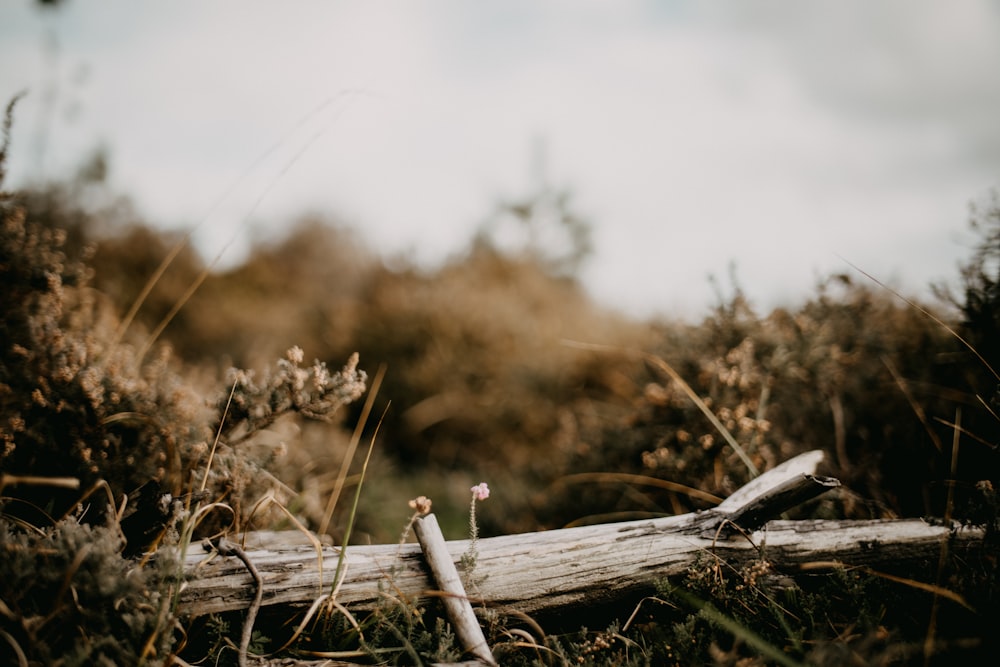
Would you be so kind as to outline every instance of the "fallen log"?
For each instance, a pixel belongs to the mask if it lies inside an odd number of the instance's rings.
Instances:
[[[919,519],[854,521],[790,521],[775,519],[794,505],[840,484],[834,479],[813,475],[822,456],[812,451],[760,476],[713,510],[658,519],[589,526],[479,539],[475,571],[464,573],[471,592],[489,606],[505,606],[530,615],[568,607],[610,604],[649,593],[656,579],[680,574],[706,556],[720,558],[735,566],[764,557],[782,572],[819,562],[877,567],[938,558],[944,541],[956,549],[981,544],[985,533],[977,528],[931,523]],[[419,544],[347,546],[346,568],[337,587],[336,601],[352,609],[372,609],[392,598],[414,603],[435,593]],[[289,536],[279,533],[258,544],[250,533],[244,549],[263,581],[263,604],[305,606],[332,589],[340,550],[324,545],[321,556],[313,546],[287,543]],[[203,553],[189,553],[184,567],[189,580],[180,594],[179,613],[191,616],[246,609],[257,594],[255,582],[241,560]],[[447,542],[453,562],[458,563],[469,548],[468,539]]]

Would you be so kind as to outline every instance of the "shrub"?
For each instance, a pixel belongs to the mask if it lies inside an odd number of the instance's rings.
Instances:
[[[163,664],[172,641],[173,629],[167,598],[161,591],[162,577],[174,568],[164,554],[156,567],[142,567],[121,558],[122,539],[116,525],[90,526],[68,518],[51,527],[29,531],[19,530],[6,520],[0,520],[0,597],[4,604],[4,613],[0,615],[1,645],[7,645],[0,653],[19,657],[21,664],[113,665]]]
[[[355,354],[341,372],[331,372],[321,361],[303,369],[303,352],[295,346],[259,383],[252,372],[232,370],[229,391],[208,390],[215,400],[204,402],[203,390],[191,385],[166,347],[156,348],[148,361],[136,353],[111,300],[91,286],[90,251],[68,256],[65,231],[32,220],[25,198],[0,191],[0,310],[0,459],[0,595],[0,638],[24,661],[63,664],[134,664],[163,661],[172,638],[170,572],[176,576],[176,565],[159,544],[184,542],[232,522],[242,530],[254,500],[280,485],[261,469],[272,456],[269,448],[251,454],[259,432],[289,415],[331,421],[335,412],[364,393],[366,377]],[[196,527],[188,504],[208,499],[227,502],[231,514],[216,512]],[[0,177],[8,143],[11,107],[8,112],[0,158]],[[138,562],[128,558],[154,549],[156,557]]]
[[[194,447],[210,438],[206,412],[197,397],[170,368],[169,355],[165,349],[142,368],[129,345],[111,343],[118,322],[108,301],[88,286],[89,272],[82,263],[70,261],[62,250],[65,234],[27,221],[27,212],[7,198],[0,202],[0,281],[5,285],[0,302],[5,315],[0,328],[0,414],[3,420],[3,448],[0,452],[0,470],[13,475],[41,475],[77,478],[85,490],[103,479],[108,482],[116,500],[155,479],[176,495],[182,491]],[[16,489],[21,508],[32,506],[56,518],[70,510],[79,498],[74,493],[41,486],[27,486]],[[102,508],[95,506],[96,518],[102,515]]]

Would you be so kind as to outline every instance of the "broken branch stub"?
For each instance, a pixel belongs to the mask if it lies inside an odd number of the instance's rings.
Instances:
[[[414,529],[433,577],[442,593],[442,599],[447,615],[464,650],[485,664],[492,665],[497,664],[491,652],[460,578],[456,567],[433,513],[416,519]]]

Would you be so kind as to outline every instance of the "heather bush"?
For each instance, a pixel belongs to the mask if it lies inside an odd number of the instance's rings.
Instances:
[[[259,433],[293,416],[333,423],[334,413],[364,393],[366,377],[355,354],[341,371],[330,371],[322,361],[302,368],[303,352],[296,346],[258,381],[252,371],[232,371],[226,390],[191,381],[204,377],[171,358],[168,346],[154,346],[143,330],[128,331],[118,316],[117,303],[92,285],[91,248],[66,250],[67,235],[50,208],[43,225],[32,219],[31,197],[0,192],[0,310],[0,466],[0,548],[6,553],[0,568],[0,639],[22,664],[159,664],[165,659],[175,631],[171,599],[179,572],[167,544],[185,549],[188,541],[222,528],[245,529],[253,504],[263,496],[280,497],[285,488],[263,468],[274,459],[279,443],[260,442]],[[8,108],[0,166],[8,145],[11,108]],[[217,511],[195,514],[199,503],[211,501]],[[88,226],[84,215],[74,229],[83,237]],[[253,519],[260,524],[268,518],[259,512]]]
[[[0,190],[0,308],[5,313],[0,328],[0,545],[0,589],[4,612],[0,621],[5,654],[24,664],[129,664],[162,661],[173,632],[155,583],[162,574],[131,565],[121,556],[127,542],[117,522],[115,508],[124,495],[153,479],[170,477],[170,455],[183,440],[198,437],[189,423],[189,398],[166,372],[163,358],[139,374],[126,348],[112,348],[101,340],[115,324],[102,298],[87,287],[88,270],[62,251],[66,233],[31,223],[14,196]],[[0,161],[0,178],[8,144],[13,102],[7,109]],[[80,519],[60,518],[79,509]],[[107,495],[97,488],[106,484]]]
[[[347,475],[353,444],[341,420],[354,423],[367,379],[354,353],[386,370],[375,413],[389,401],[353,527],[376,541],[394,541],[400,522],[390,508],[430,492],[447,535],[464,533],[470,484],[485,477],[497,491],[475,516],[475,536],[704,509],[763,471],[805,450],[821,448],[843,488],[792,512],[797,517],[951,516],[997,528],[997,382],[998,298],[997,201],[973,211],[982,242],[962,271],[962,293],[953,299],[957,322],[927,304],[906,303],[867,278],[839,274],[822,281],[808,300],[760,315],[737,286],[698,323],[629,321],[592,303],[572,274],[590,249],[586,226],[556,192],[549,201],[509,201],[462,253],[431,269],[398,257],[384,263],[344,230],[308,217],[277,241],[255,243],[245,262],[218,272],[186,248],[163,273],[158,267],[184,237],[152,231],[123,203],[88,209],[87,184],[0,195],[0,305],[6,314],[0,326],[0,534],[11,557],[3,574],[3,639],[44,663],[43,639],[61,653],[99,661],[106,636],[123,636],[122,656],[165,656],[173,618],[158,611],[170,576],[164,550],[142,568],[129,558],[159,545],[220,530],[270,526],[281,511],[249,513],[258,499],[273,498],[311,529],[328,525],[331,498],[360,477]],[[632,623],[543,640],[546,655],[577,664],[755,663],[761,653],[724,628],[742,627],[793,659],[834,665],[852,651],[873,659],[916,655],[929,599],[866,573],[842,573],[798,580],[798,589],[767,589],[769,571],[730,571],[715,560],[661,586],[658,599]],[[368,642],[407,647],[375,654],[380,659],[455,658],[449,628],[423,608],[397,615],[381,611],[364,620]],[[996,561],[989,553],[981,559],[946,561],[904,575],[943,582],[981,610],[996,604]],[[519,643],[493,615],[490,628],[507,664],[537,664],[541,649]],[[207,619],[193,650],[221,656],[238,618]],[[563,237],[555,253],[534,244],[531,224],[553,208]],[[359,647],[346,623],[322,627],[324,645]],[[983,632],[983,614],[962,612],[941,632]],[[129,328],[120,321],[152,276],[156,283]],[[503,248],[504,225],[526,228],[527,246]],[[220,503],[189,533],[190,505]],[[85,604],[67,605],[52,582],[66,582]],[[183,302],[157,342],[147,334]],[[25,577],[37,568],[49,568],[34,588]],[[947,331],[949,322],[976,353]],[[71,547],[85,553],[66,561]]]
[[[661,342],[649,350],[676,371],[705,403],[759,472],[815,447],[827,451],[829,471],[846,483],[837,516],[942,515],[949,452],[938,449],[941,442],[949,442],[948,427],[925,415],[951,420],[959,391],[945,389],[943,382],[954,375],[948,352],[955,348],[948,332],[913,308],[877,288],[854,284],[845,275],[820,284],[817,295],[795,311],[779,309],[760,319],[739,291],[698,326],[665,328]],[[592,451],[576,463],[577,469],[627,472],[661,478],[724,497],[748,481],[754,474],[715,426],[701,412],[684,389],[653,365],[633,363],[632,411],[622,420],[605,422],[600,441],[615,445]],[[571,488],[564,491],[566,504],[580,511],[641,510],[664,513],[688,511],[706,506],[699,496],[669,491],[627,488],[618,483],[602,487],[581,507]],[[560,494],[549,498],[551,505],[564,506]]]
[[[233,371],[228,382],[235,387],[230,405],[227,391],[192,386],[181,374],[166,345],[158,348],[144,364],[127,338],[121,341],[116,303],[89,284],[91,270],[80,261],[71,261],[63,250],[66,235],[51,226],[37,225],[27,219],[28,211],[9,196],[4,201],[0,246],[0,278],[7,287],[0,297],[6,315],[0,329],[4,341],[0,381],[4,423],[0,470],[13,475],[38,474],[77,478],[85,490],[99,481],[107,482],[116,499],[153,482],[165,492],[180,496],[201,471],[216,433],[223,435],[216,465],[235,473],[226,481],[210,487],[215,497],[231,499],[233,488],[242,490],[256,475],[252,456],[234,454],[234,443],[262,430],[286,414],[330,420],[337,408],[354,400],[364,388],[364,373],[356,369],[357,359],[343,372],[331,372],[319,361],[307,370],[285,358],[259,383],[252,371]],[[58,518],[78,501],[78,493],[29,486],[14,493],[21,508],[34,507]],[[145,341],[141,330],[135,342]]]
[[[100,480],[107,481],[116,499],[155,479],[176,494],[181,492],[188,471],[183,462],[191,460],[190,448],[210,438],[205,411],[196,394],[171,370],[168,353],[164,349],[141,368],[130,346],[110,344],[118,323],[110,303],[88,285],[88,271],[83,264],[69,260],[61,249],[66,238],[57,230],[38,226],[26,219],[27,212],[8,199],[4,200],[0,233],[0,279],[6,287],[0,299],[5,315],[0,330],[0,383],[4,447],[0,455],[0,470],[13,475],[43,474],[78,479],[85,490]],[[34,485],[16,491],[19,511],[29,506],[56,518],[70,511],[79,498],[75,494]]]
[[[156,566],[142,566],[121,558],[122,536],[116,525],[94,526],[67,519],[49,527],[26,531],[0,518],[0,592],[5,611],[0,617],[0,655],[8,655],[8,664],[81,665],[119,665],[164,664],[173,638],[173,622],[163,585],[174,567],[165,553]]]

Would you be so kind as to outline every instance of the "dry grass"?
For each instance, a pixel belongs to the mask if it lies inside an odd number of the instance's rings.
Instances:
[[[483,535],[568,525],[586,518],[680,513],[707,507],[762,471],[809,448],[825,449],[845,490],[801,510],[803,516],[830,518],[934,515],[997,526],[1000,425],[994,393],[999,308],[992,265],[1000,206],[979,211],[985,244],[964,270],[958,320],[843,275],[829,278],[802,304],[760,315],[737,288],[699,323],[631,321],[592,304],[573,277],[553,271],[542,252],[503,253],[482,237],[440,267],[426,269],[397,258],[389,265],[337,226],[308,219],[275,244],[258,246],[241,266],[215,273],[191,251],[129,218],[127,206],[91,214],[76,205],[71,187],[0,196],[3,216],[3,365],[0,369],[0,479],[5,545],[74,544],[88,529],[130,533],[131,551],[107,539],[93,563],[82,557],[55,568],[56,593],[92,567],[98,579],[119,575],[133,553],[228,530],[289,524],[344,539],[393,542],[407,519],[407,499],[431,494],[445,534],[465,534],[470,485],[486,478],[495,492],[476,518]],[[832,665],[857,655],[871,662],[967,655],[963,642],[985,625],[981,613],[942,611],[959,600],[976,611],[991,608],[998,590],[995,559],[962,564],[946,552],[928,572],[844,572],[801,581],[793,599],[777,602],[756,572],[730,572],[716,564],[663,587],[622,627],[558,637],[499,618],[488,628],[508,663],[659,664],[702,662],[753,664],[764,656]],[[397,603],[366,619],[331,611],[323,624],[302,621],[295,637],[310,639],[317,655],[372,656],[401,661],[448,656],[454,645],[431,611]],[[231,617],[175,634],[160,607],[131,625],[139,653],[154,662],[173,640],[191,661],[210,654],[227,661],[250,649],[224,649],[240,633]],[[4,590],[0,639],[27,656],[29,614]],[[353,458],[372,410],[385,415],[364,463]],[[361,367],[379,367],[380,390],[361,406],[347,407],[362,396],[366,379]],[[163,490],[179,500],[157,518],[132,513],[155,504]],[[159,585],[153,575],[122,599]],[[79,491],[106,487],[109,500]],[[258,622],[281,628],[288,619],[262,618]],[[22,575],[40,563],[17,560]],[[91,265],[83,248],[98,243]],[[145,354],[150,331],[160,338]],[[339,501],[353,491],[354,507]]]

